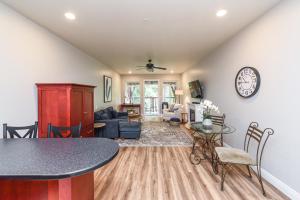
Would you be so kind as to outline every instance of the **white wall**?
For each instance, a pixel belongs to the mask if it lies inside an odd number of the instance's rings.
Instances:
[[[124,102],[125,96],[125,87],[127,82],[138,82],[140,83],[141,91],[142,96],[143,96],[143,92],[144,80],[157,80],[159,81],[160,89],[160,95],[159,93],[160,98],[160,102],[162,101],[162,97],[163,93],[162,88],[162,83],[165,81],[175,81],[178,89],[181,89],[182,87],[181,79],[182,79],[181,75],[179,74],[173,74],[167,75],[169,74],[164,75],[158,74],[146,74],[144,75],[122,75],[121,78],[122,85],[121,88],[122,93],[121,96],[122,102]],[[142,105],[142,111],[143,109],[143,103],[141,103]]]
[[[299,91],[300,87],[300,81],[299,77],[300,71],[300,1],[296,0],[284,1],[260,19],[245,29],[237,35],[230,41],[223,45],[205,59],[199,65],[184,73],[182,79],[185,89],[187,89],[187,82],[191,80],[199,79],[205,82],[206,97],[217,104],[227,116],[226,122],[234,126],[237,130],[235,133],[225,138],[225,142],[235,147],[242,147],[244,137],[247,127],[251,121],[258,121],[262,128],[271,127],[275,130],[275,134],[269,141],[266,147],[263,162],[263,168],[289,186],[300,193],[300,186],[299,175],[300,163],[299,156],[300,148],[299,144],[300,138],[299,124],[300,108],[299,103],[300,95]],[[251,66],[257,68],[260,73],[262,81],[260,90],[257,95],[249,99],[244,99],[238,96],[235,90],[234,83],[235,77],[239,69],[244,66]],[[280,188],[285,191],[288,188]],[[186,96],[186,101],[190,98]]]
[[[120,76],[116,73],[86,54],[39,26],[0,3],[0,25],[1,29],[0,34],[0,89],[1,93],[0,104],[0,124],[7,123],[14,125],[22,125],[31,124],[37,120],[37,92],[35,83],[68,82],[95,85],[95,109],[111,105],[115,105],[120,103]],[[113,77],[113,102],[106,104],[103,103],[103,74]]]

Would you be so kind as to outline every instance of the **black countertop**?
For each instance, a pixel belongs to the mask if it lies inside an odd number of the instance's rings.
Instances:
[[[86,138],[50,139],[43,138],[45,139],[0,139],[0,178],[15,179],[36,179],[40,180],[51,179],[61,179],[84,174],[93,171],[109,162],[118,154],[119,146],[117,143],[112,140],[103,138]]]

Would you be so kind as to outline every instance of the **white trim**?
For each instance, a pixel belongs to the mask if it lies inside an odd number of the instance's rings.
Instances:
[[[293,200],[300,200],[300,194],[285,183],[280,180],[264,169],[262,167],[262,177],[283,193]],[[226,143],[224,143],[224,146],[227,147],[232,148],[232,146],[231,146]],[[252,167],[253,170],[256,171],[255,167]]]

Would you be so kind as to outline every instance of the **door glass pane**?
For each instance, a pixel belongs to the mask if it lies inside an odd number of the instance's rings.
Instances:
[[[159,83],[158,81],[154,81],[148,80],[144,82],[144,114],[147,115],[158,115],[159,113]]]
[[[125,103],[132,104],[140,104],[140,83],[138,82],[127,82],[125,89]]]

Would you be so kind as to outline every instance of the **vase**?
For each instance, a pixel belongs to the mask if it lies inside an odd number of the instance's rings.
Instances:
[[[213,124],[211,119],[204,119],[202,125],[203,123],[203,127],[207,129],[211,129]]]

